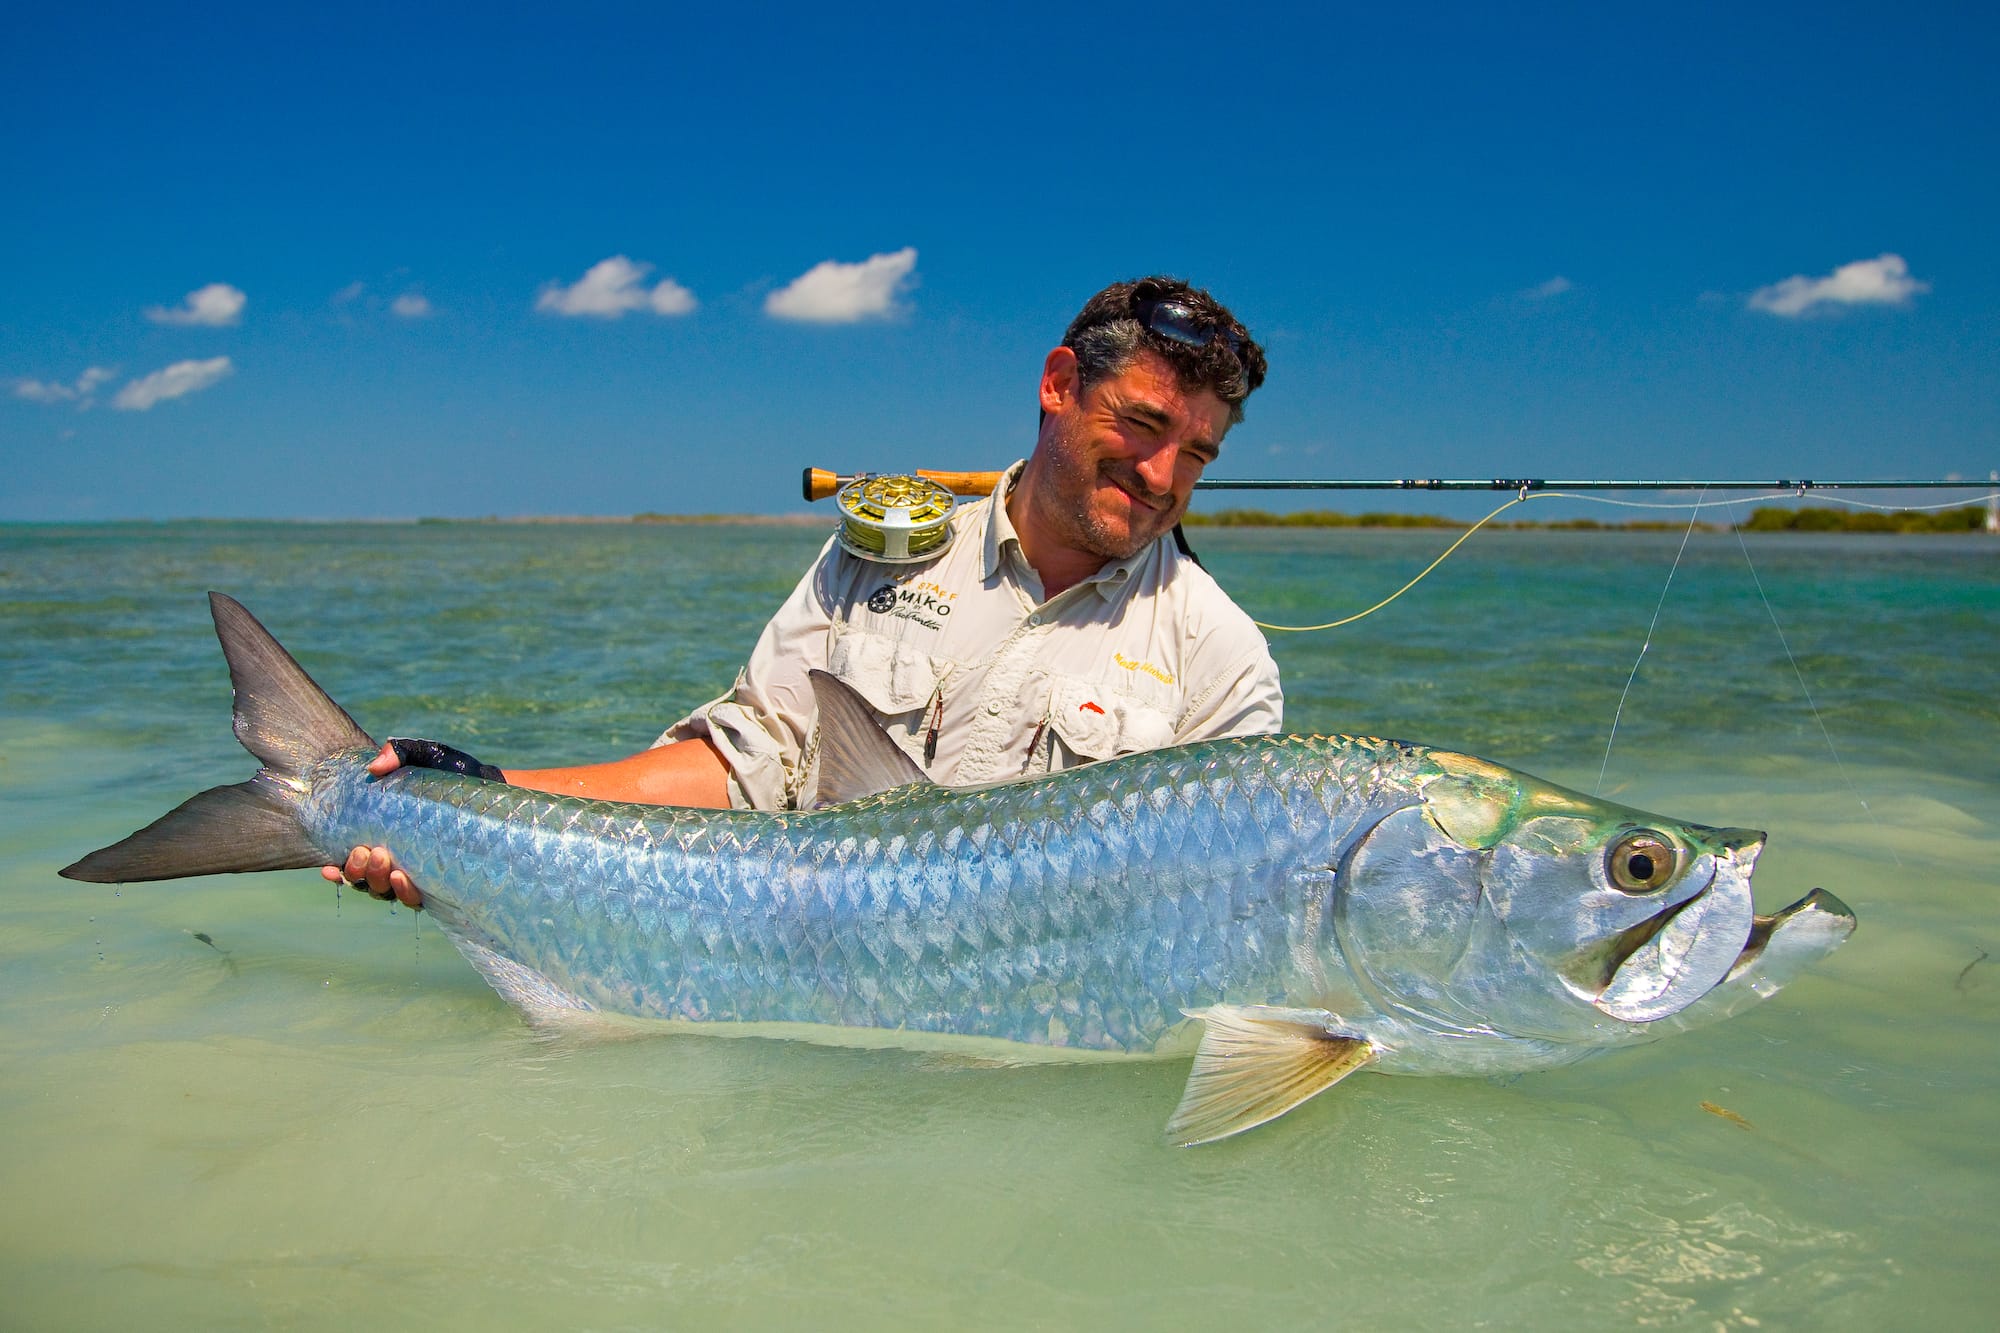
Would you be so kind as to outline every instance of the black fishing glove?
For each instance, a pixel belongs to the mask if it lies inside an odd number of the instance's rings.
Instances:
[[[504,784],[506,780],[501,769],[481,762],[469,754],[443,743],[431,740],[390,737],[387,742],[403,765],[421,767],[461,774]]]

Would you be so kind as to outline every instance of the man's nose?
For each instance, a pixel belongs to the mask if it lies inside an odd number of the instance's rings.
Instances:
[[[1134,466],[1140,478],[1155,494],[1164,495],[1172,492],[1180,449],[1177,443],[1165,442],[1137,459]]]

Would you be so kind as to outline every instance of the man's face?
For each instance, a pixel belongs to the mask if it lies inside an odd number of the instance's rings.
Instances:
[[[1183,391],[1167,362],[1144,350],[1124,372],[1080,391],[1074,354],[1064,347],[1049,354],[1042,382],[1042,407],[1047,414],[1036,450],[1037,462],[1046,462],[1047,490],[1039,509],[1052,534],[1067,546],[1109,559],[1128,558],[1174,527],[1185,512],[1195,482],[1217,454],[1229,423],[1229,408],[1210,390]]]

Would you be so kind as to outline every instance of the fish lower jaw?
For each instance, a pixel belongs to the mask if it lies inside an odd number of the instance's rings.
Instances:
[[[1768,916],[1757,916],[1744,948],[1724,979],[1694,1003],[1654,1026],[1662,1030],[1658,1035],[1695,1029],[1729,1017],[1772,996],[1843,944],[1856,929],[1856,916],[1839,898],[1817,887],[1804,898]]]

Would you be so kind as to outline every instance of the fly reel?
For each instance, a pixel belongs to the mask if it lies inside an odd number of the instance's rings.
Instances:
[[[937,482],[917,475],[884,474],[859,477],[843,486],[834,497],[842,520],[836,539],[843,548],[861,559],[886,563],[912,563],[932,558],[945,550],[953,537],[949,519],[957,503],[953,492]]]

